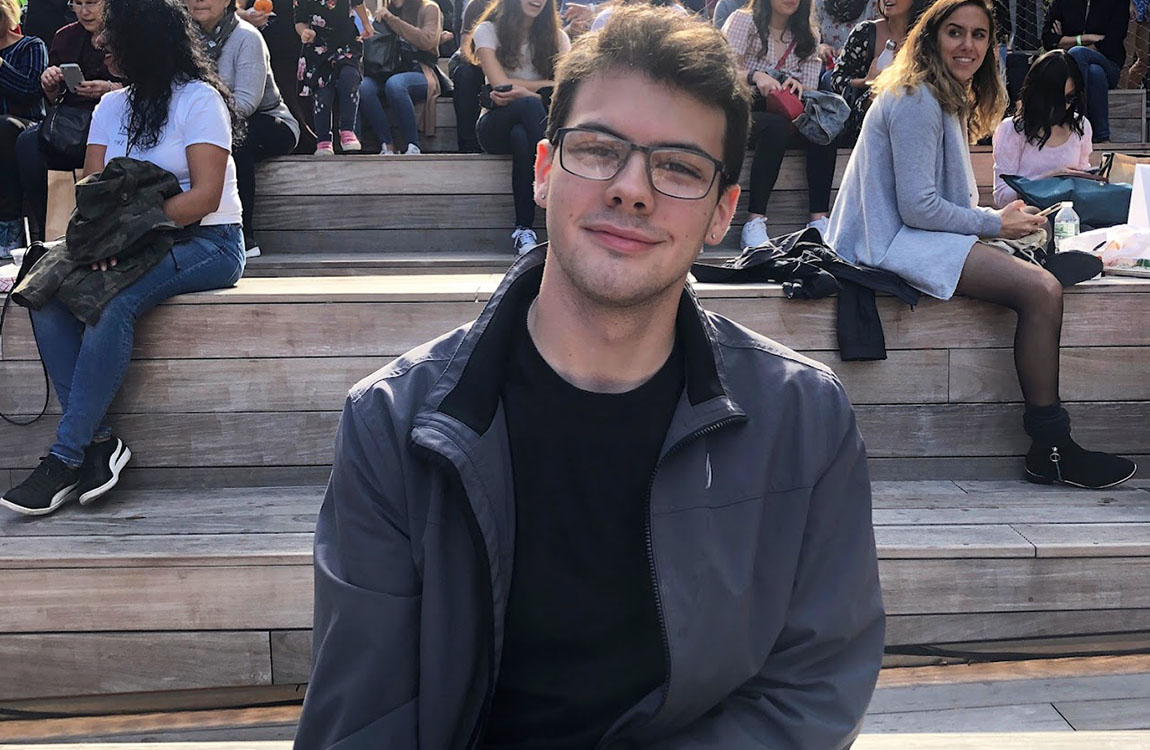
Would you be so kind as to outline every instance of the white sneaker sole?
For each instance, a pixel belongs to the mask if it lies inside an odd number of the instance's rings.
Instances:
[[[22,515],[39,516],[50,514],[72,498],[78,481],[60,490],[53,498],[49,506],[41,509],[31,509],[13,503],[4,498],[0,498],[0,505]]]
[[[261,256],[261,251],[258,245],[250,248],[245,248],[244,255],[246,260],[247,259],[253,258]]]
[[[122,450],[117,454],[113,454],[109,460],[109,468],[112,474],[108,481],[101,485],[85,492],[79,496],[79,504],[87,506],[106,493],[118,483],[121,471],[132,456],[130,449],[121,442]]]

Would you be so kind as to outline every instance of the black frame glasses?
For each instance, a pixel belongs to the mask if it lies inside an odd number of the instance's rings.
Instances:
[[[607,182],[616,178],[630,160],[631,153],[638,151],[644,154],[648,180],[654,190],[669,197],[685,200],[699,200],[706,197],[718,176],[726,176],[724,163],[699,149],[668,146],[645,146],[636,144],[625,139],[597,129],[573,127],[558,129],[555,145],[559,152],[559,164],[566,172],[585,179]],[[705,159],[713,165],[714,169],[705,190],[699,195],[677,195],[658,186],[652,166],[652,154],[664,152],[679,154],[688,154]],[[588,133],[610,142],[618,143],[626,147],[627,151],[614,172],[608,176],[598,176],[573,169],[565,162],[563,142],[570,133]]]

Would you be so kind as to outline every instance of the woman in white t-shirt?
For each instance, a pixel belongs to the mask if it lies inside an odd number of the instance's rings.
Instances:
[[[127,82],[127,88],[105,94],[94,111],[83,173],[99,173],[110,159],[123,156],[149,161],[177,176],[183,191],[164,203],[166,216],[186,229],[167,257],[108,301],[95,325],[85,325],[56,299],[32,314],[36,340],[63,409],[55,441],[37,469],[22,483],[5,494],[0,504],[21,513],[43,516],[76,496],[85,505],[114,487],[132,452],[103,420],[122,382],[131,355],[134,327],[138,316],[173,295],[230,286],[240,279],[244,266],[240,203],[231,151],[235,113],[226,90],[205,56],[182,0],[105,0],[106,26],[100,42],[109,56],[109,66]],[[114,258],[93,267],[101,272],[113,272]]]
[[[496,0],[483,14],[472,35],[473,49],[466,51],[470,60],[482,67],[487,82],[492,88],[490,106],[483,111],[477,123],[477,134],[481,145],[487,153],[512,155],[512,186],[515,209],[515,228],[512,235],[515,252],[522,254],[538,243],[533,228],[535,217],[535,205],[532,190],[536,144],[545,137],[548,111],[543,99],[554,85],[554,71],[560,57],[570,49],[570,39],[561,29],[554,0]]]

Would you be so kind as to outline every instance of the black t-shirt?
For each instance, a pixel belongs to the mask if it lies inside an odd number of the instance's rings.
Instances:
[[[509,360],[502,396],[510,440],[516,500],[515,562],[505,623],[504,651],[484,744],[488,750],[592,748],[624,712],[665,681],[664,655],[647,546],[648,498],[650,481],[683,384],[683,358],[677,345],[666,363],[648,382],[625,394],[605,394],[583,391],[563,380],[542,358],[528,334],[525,315]]]

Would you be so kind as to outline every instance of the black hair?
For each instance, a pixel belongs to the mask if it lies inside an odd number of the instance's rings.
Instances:
[[[196,80],[209,84],[222,95],[231,117],[233,145],[243,139],[244,123],[236,111],[231,93],[219,78],[203,47],[199,32],[190,17],[183,0],[105,0],[105,23],[101,43],[111,54],[116,67],[129,86],[127,136],[128,150],[154,148],[168,119],[173,87]]]
[[[1049,139],[1055,126],[1066,125],[1077,135],[1084,136],[1085,103],[1083,78],[1077,62],[1063,50],[1053,50],[1042,55],[1033,64],[1027,73],[1022,84],[1016,113],[1013,117],[1015,130],[1025,135],[1027,141],[1036,145],[1041,149]],[[1068,102],[1065,93],[1065,84],[1068,79],[1073,81],[1075,93],[1072,101]]]
[[[800,0],[797,9],[788,19],[786,27],[791,33],[795,42],[794,53],[796,60],[805,60],[815,53],[818,45],[818,39],[812,26],[812,0]],[[764,56],[768,48],[770,27],[773,11],[770,0],[751,0],[750,9],[762,46]]]

